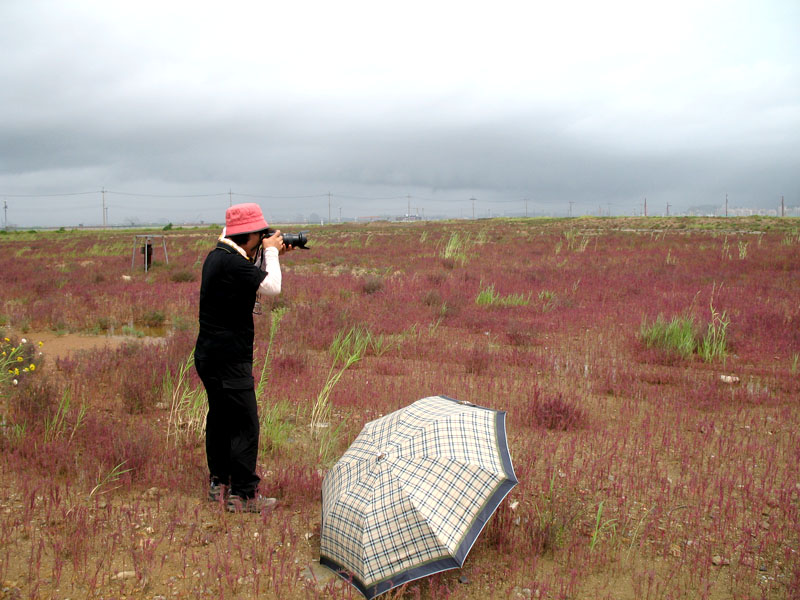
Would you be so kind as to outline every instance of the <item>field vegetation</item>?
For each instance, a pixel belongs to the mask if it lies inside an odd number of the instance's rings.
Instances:
[[[131,266],[132,232],[55,231],[3,233],[0,242],[0,598],[359,598],[357,591],[334,580],[314,581],[318,571],[321,478],[368,421],[429,395],[442,394],[506,411],[511,456],[520,482],[488,523],[461,571],[444,572],[391,591],[386,598],[715,599],[800,598],[800,223],[793,219],[600,219],[580,218],[343,225],[311,228],[309,252],[296,251],[282,258],[284,291],[257,315],[255,366],[262,430],[259,460],[263,494],[279,498],[278,508],[266,515],[232,515],[207,500],[204,440],[205,397],[193,367],[200,268],[220,229],[170,229],[168,265],[157,250],[150,272]],[[96,336],[116,343],[55,355],[37,341],[45,333],[67,340]]]

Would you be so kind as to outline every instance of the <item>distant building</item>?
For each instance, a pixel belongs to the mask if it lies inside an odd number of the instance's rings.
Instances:
[[[742,207],[728,208],[728,215],[731,216],[779,216],[779,211],[776,209],[757,209]]]

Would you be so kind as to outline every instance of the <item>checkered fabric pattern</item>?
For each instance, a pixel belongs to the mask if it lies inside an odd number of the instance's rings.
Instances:
[[[504,413],[439,396],[422,399],[405,408],[366,424],[349,449],[327,474],[323,482],[321,557],[343,568],[364,588],[371,589],[378,583],[401,579],[400,575],[413,569],[416,577],[461,565],[476,535],[485,524],[487,504],[491,512],[516,483],[505,438]],[[432,565],[430,572],[425,572],[424,565]],[[442,567],[444,559],[449,559],[449,566]],[[469,548],[462,547],[469,536]],[[496,499],[502,485],[502,497]]]

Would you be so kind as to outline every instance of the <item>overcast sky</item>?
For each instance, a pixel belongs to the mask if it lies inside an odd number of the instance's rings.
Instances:
[[[426,216],[481,217],[508,214],[636,214],[646,196],[649,214],[677,213],[695,207],[724,206],[726,192],[731,207],[777,208],[783,194],[787,206],[800,205],[800,4],[797,0],[729,0],[505,2],[425,1],[248,2],[63,0],[0,0],[0,195],[7,204],[9,225],[101,224],[103,188],[110,224],[160,220],[221,222],[229,202],[257,201],[276,224],[315,215],[323,219],[417,212]]]

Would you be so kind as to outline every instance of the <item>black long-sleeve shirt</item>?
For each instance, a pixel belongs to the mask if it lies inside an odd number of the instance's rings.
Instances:
[[[249,261],[239,247],[227,240],[220,240],[215,248],[208,255],[203,265],[200,294],[199,313],[199,332],[195,350],[195,359],[237,363],[252,362],[254,333],[253,312],[257,292],[276,294],[280,292],[280,271],[277,258],[277,250],[266,253],[267,267],[273,276],[268,278],[267,273]],[[274,284],[277,269],[277,290]]]

